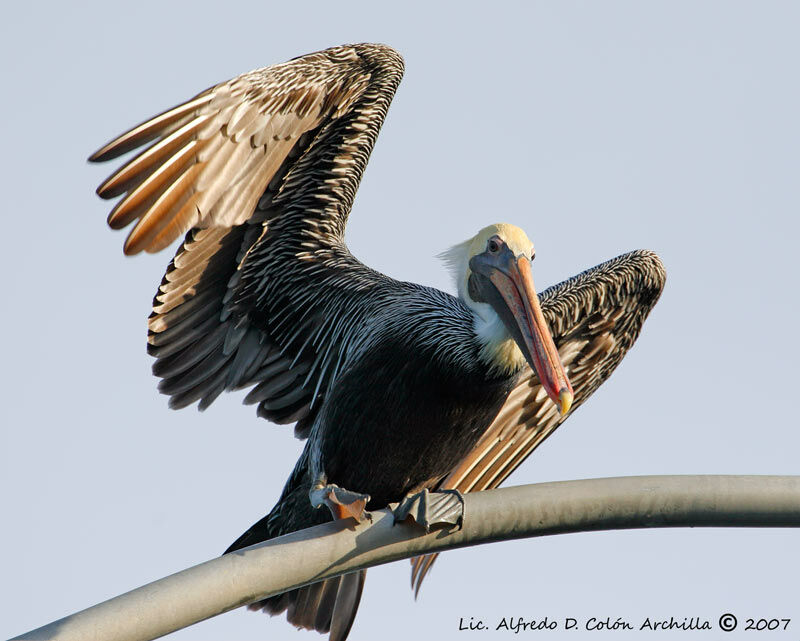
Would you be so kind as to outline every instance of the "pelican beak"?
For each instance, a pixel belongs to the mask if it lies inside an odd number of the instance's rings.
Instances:
[[[573,389],[568,379],[542,312],[534,286],[530,259],[524,255],[515,256],[506,245],[498,256],[490,258],[484,254],[482,274],[488,278],[496,292],[486,298],[498,313],[519,346],[529,364],[537,374],[545,390],[563,416],[569,411],[573,400]]]

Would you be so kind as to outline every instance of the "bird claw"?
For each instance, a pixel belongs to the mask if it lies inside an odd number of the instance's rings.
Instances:
[[[395,524],[410,518],[429,532],[433,526],[442,525],[457,525],[460,529],[463,525],[465,506],[463,495],[457,490],[441,490],[433,493],[426,489],[418,493],[406,496],[399,504],[394,504],[392,508]]]
[[[370,495],[351,491],[340,487],[334,484],[329,484],[313,488],[309,493],[310,502],[315,509],[324,505],[328,507],[335,519],[342,519],[353,518],[360,522],[371,517],[365,508],[370,499]]]

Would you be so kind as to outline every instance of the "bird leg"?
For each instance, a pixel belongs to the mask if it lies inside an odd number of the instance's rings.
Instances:
[[[457,525],[461,527],[463,523],[465,505],[463,495],[457,490],[450,489],[431,492],[425,488],[421,492],[407,495],[400,503],[391,506],[396,524],[410,518],[419,525],[425,528],[426,532],[430,531],[431,527],[438,525]]]
[[[312,506],[316,508],[326,505],[335,519],[342,519],[353,518],[360,522],[371,517],[365,509],[371,497],[367,494],[354,492],[340,487],[334,484],[327,484],[322,480],[318,480],[309,492],[309,496]]]

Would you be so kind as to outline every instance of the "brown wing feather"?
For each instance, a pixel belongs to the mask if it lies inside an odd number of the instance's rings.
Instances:
[[[109,218],[109,224],[117,229],[138,220],[128,238],[124,252],[158,251],[192,228],[230,227],[244,223],[252,216],[257,202],[299,138],[326,121],[340,116],[362,96],[370,80],[370,72],[356,64],[345,64],[320,52],[280,65],[254,71],[208,89],[197,97],[134,128],[105,145],[89,158],[93,161],[107,160],[157,139],[152,146],[124,165],[98,188],[97,193],[104,199],[126,194]],[[182,208],[189,201],[192,207]]]
[[[512,472],[608,378],[638,337],[645,319],[660,296],[667,275],[657,254],[647,251],[636,251],[613,259],[545,291],[540,298],[543,312],[550,327],[561,358],[574,389],[574,404],[567,416],[560,416],[533,372],[527,367],[498,414],[477,445],[441,483],[440,489],[459,489],[462,493],[497,488]],[[418,592],[437,555],[433,554],[412,559],[412,587]]]

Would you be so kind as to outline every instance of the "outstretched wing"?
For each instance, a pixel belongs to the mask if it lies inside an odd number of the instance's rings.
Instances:
[[[299,422],[296,431],[301,437],[307,431],[312,404],[334,375],[345,336],[357,323],[352,302],[386,278],[356,262],[343,243],[344,228],[360,179],[403,71],[403,60],[391,47],[365,44],[337,47],[251,72],[210,88],[189,101],[143,123],[99,149],[89,160],[105,161],[152,142],[97,188],[102,199],[123,196],[107,219],[113,229],[135,224],[124,245],[125,253],[157,252],[188,231],[160,286],[149,322],[148,351],[158,359],[153,367],[173,408],[199,401],[203,410],[225,389],[254,387],[245,402],[258,403],[260,415],[279,423]]]
[[[574,391],[572,410],[565,416],[560,416],[554,403],[550,402],[535,373],[528,368],[477,445],[440,485],[440,489],[457,489],[465,493],[496,488],[560,425],[608,378],[638,337],[644,321],[660,296],[667,275],[657,254],[647,251],[634,251],[601,264],[544,291],[540,298],[541,306]],[[412,558],[412,585],[417,593],[437,554]]]

